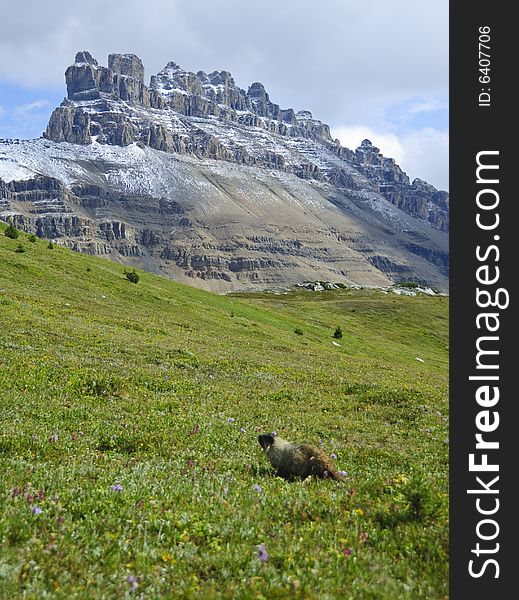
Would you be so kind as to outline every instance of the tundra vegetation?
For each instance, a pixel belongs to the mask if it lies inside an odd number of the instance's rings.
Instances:
[[[404,296],[367,289],[214,295],[139,270],[140,284],[133,286],[117,263],[71,252],[55,243],[51,253],[43,239],[26,244],[26,233],[12,240],[0,224],[0,405],[1,517],[0,596],[4,598],[265,598],[440,599],[448,596],[448,298],[443,296]],[[273,475],[257,439],[258,433],[274,431],[291,441],[323,446],[343,473],[343,481],[286,481]],[[333,335],[340,322],[342,336],[336,343]],[[24,241],[25,253],[16,249]]]

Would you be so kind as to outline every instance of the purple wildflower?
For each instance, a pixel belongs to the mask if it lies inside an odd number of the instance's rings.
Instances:
[[[244,427],[241,427],[240,430],[240,432],[244,433],[248,430]]]
[[[338,473],[338,475],[342,477],[346,477],[348,474],[347,472],[343,470],[339,470]]]
[[[128,577],[127,580],[130,585],[130,591],[132,592],[136,590],[138,584],[137,583],[137,578],[134,576],[132,575]]]
[[[54,434],[50,436],[48,440],[50,443],[54,443],[58,441],[58,435],[56,434]]]
[[[255,491],[259,493],[263,493],[263,489],[257,484],[255,484],[252,486]]]
[[[270,433],[272,434],[271,435],[274,437],[275,437],[279,434],[275,431],[274,431]]]
[[[350,548],[347,548],[343,549],[343,555],[346,557],[350,556],[352,553],[352,549]]]
[[[122,492],[123,490],[123,488],[121,484],[111,485],[111,491],[118,492]]]
[[[236,420],[232,417],[228,417],[227,420],[228,423],[234,423],[235,421]]]
[[[330,458],[335,459],[337,459],[337,455],[335,453],[331,453],[330,456]]]
[[[322,447],[324,446],[324,441],[321,439],[319,439],[319,446]]]
[[[31,511],[34,515],[38,515],[42,513],[43,511],[43,509],[41,507],[37,506],[33,506],[31,507]]]
[[[266,551],[265,546],[264,544],[261,544],[257,546],[257,555],[259,559],[259,560],[263,561],[263,562],[268,560],[269,556],[268,552]]]

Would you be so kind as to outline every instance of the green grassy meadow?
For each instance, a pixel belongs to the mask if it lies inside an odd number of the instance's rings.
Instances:
[[[0,224],[0,413],[1,509],[0,598],[56,598],[239,598],[369,599],[380,600],[448,598],[448,297],[406,297],[374,290],[214,295],[141,271],[137,285],[125,279],[122,265],[72,252],[43,240],[9,239]],[[289,441],[322,444],[344,475],[343,481],[286,481],[273,475],[257,441],[258,433],[275,431]],[[332,338],[337,325],[344,331],[341,339]]]

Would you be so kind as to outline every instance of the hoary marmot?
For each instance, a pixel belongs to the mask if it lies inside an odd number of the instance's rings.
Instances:
[[[282,477],[288,478],[294,476],[302,477],[304,479],[312,475],[317,477],[328,478],[339,481],[342,480],[334,466],[330,457],[321,449],[307,444],[297,445],[290,443],[276,436],[267,434],[263,434],[258,437],[259,443],[265,452],[271,464],[276,470],[277,474]]]

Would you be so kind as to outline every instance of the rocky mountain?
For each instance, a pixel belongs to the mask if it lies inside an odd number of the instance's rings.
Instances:
[[[367,285],[385,285],[396,280],[413,280],[446,290],[448,269],[448,195],[419,179],[411,181],[392,158],[386,158],[367,139],[353,152],[332,139],[329,127],[305,111],[284,110],[272,102],[262,83],[252,83],[246,91],[238,87],[227,71],[190,73],[171,62],[145,85],[143,63],[133,54],[110,54],[105,68],[84,50],[66,71],[67,98],[53,112],[43,138],[34,141],[0,140],[0,219],[83,252],[99,254],[216,291],[277,286],[312,279]]]

